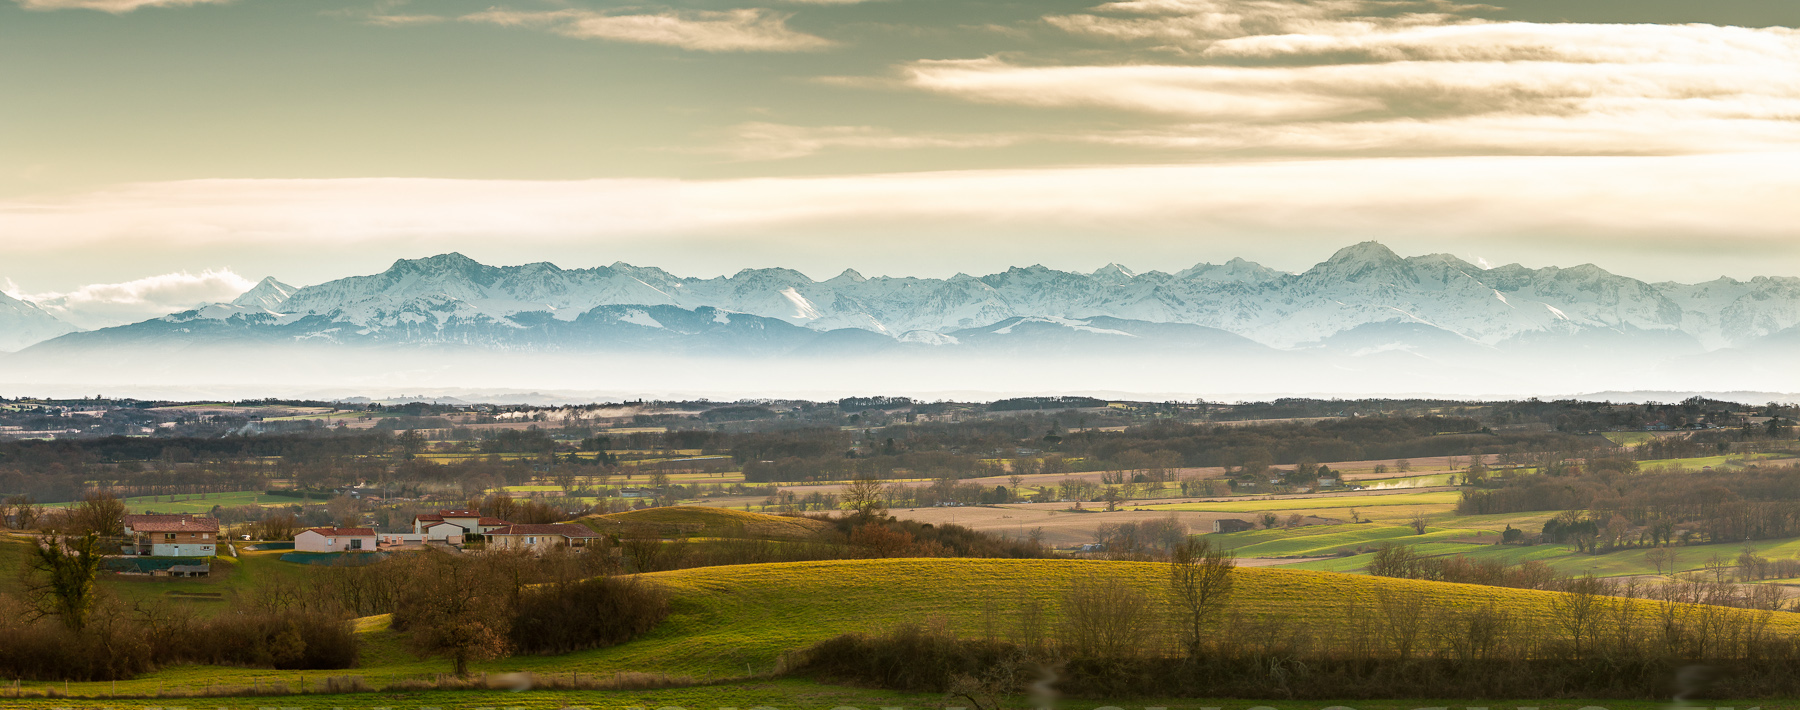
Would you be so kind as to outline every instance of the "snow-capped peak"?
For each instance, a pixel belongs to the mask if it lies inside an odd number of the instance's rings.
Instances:
[[[277,312],[281,304],[294,294],[297,289],[281,282],[272,277],[267,277],[251,289],[230,302],[230,305],[251,308],[259,308]]]

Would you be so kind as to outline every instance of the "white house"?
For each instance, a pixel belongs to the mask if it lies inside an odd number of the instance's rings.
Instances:
[[[295,551],[307,552],[375,551],[377,547],[377,533],[371,528],[315,528],[303,531],[295,536]]]
[[[497,518],[479,516],[479,512],[464,510],[442,510],[435,514],[416,514],[413,521],[413,530],[414,534],[429,535],[428,531],[442,524],[449,524],[458,527],[460,532],[452,533],[456,535],[471,534],[484,534],[491,530],[512,525],[508,522]],[[447,535],[451,533],[441,533],[436,536],[431,536],[427,539],[443,539],[442,535]]]
[[[423,528],[423,540],[430,541],[443,541],[460,545],[466,532],[462,527],[446,522],[437,522]]]
[[[219,530],[219,523],[215,518],[178,514],[174,515],[126,515],[121,520],[125,534],[134,539],[133,552],[138,555],[166,557],[208,557],[215,556]]]

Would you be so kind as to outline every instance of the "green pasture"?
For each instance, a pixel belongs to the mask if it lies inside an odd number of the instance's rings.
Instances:
[[[211,575],[201,578],[152,577],[101,573],[98,584],[102,590],[127,603],[162,601],[182,606],[201,616],[210,616],[226,610],[236,598],[270,585],[294,585],[303,583],[308,573],[304,566],[282,562],[277,558],[286,551],[242,552],[237,559],[227,555],[211,558],[197,558],[211,563]],[[16,593],[21,589],[20,572],[31,549],[31,543],[22,537],[0,537],[0,592]]]
[[[1457,491],[1434,491],[1435,492],[1399,493],[1384,495],[1335,496],[1323,497],[1238,500],[1144,505],[1142,509],[1153,510],[1241,513],[1321,510],[1362,509],[1392,506],[1452,506],[1461,498]]]
[[[759,677],[775,670],[782,654],[845,632],[883,632],[903,623],[940,623],[960,633],[978,634],[991,607],[997,624],[1024,598],[1055,607],[1059,594],[1076,580],[1110,575],[1154,596],[1166,588],[1165,566],[1153,563],[1064,560],[880,559],[712,567],[644,575],[672,594],[672,615],[644,637],[619,646],[550,657],[514,657],[474,665],[480,673],[595,674],[639,672],[725,681]],[[1230,611],[1253,616],[1272,615],[1317,628],[1331,628],[1350,603],[1367,605],[1402,588],[1428,593],[1437,606],[1471,607],[1499,603],[1531,623],[1548,623],[1550,592],[1344,575],[1280,568],[1241,569]],[[449,671],[448,660],[420,660],[406,651],[403,638],[387,627],[385,616],[358,621],[365,642],[361,666],[351,671],[307,671],[307,677],[359,674],[374,688],[406,678],[427,678]],[[262,669],[188,666],[168,668],[116,685],[120,694],[260,683],[298,683],[299,672]],[[70,693],[91,697],[114,692],[110,683],[69,683]],[[1772,620],[1772,631],[1790,634],[1800,629],[1800,617],[1783,616]],[[26,683],[24,691],[63,686],[59,683]],[[1323,603],[1300,603],[1296,600],[1331,600]]]
[[[273,506],[299,504],[302,499],[268,495],[260,491],[240,491],[238,492],[187,494],[130,497],[121,499],[129,513],[142,513],[146,512],[206,514],[211,512],[216,505],[228,508],[251,505]],[[79,502],[49,503],[47,507],[64,508],[78,506]],[[312,502],[324,502],[321,498]]]
[[[1372,524],[1346,524],[1340,525],[1305,526],[1291,529],[1281,528],[1207,536],[1213,543],[1234,551],[1240,557],[1318,557],[1377,547],[1385,543],[1414,544],[1455,540],[1473,540],[1485,536],[1490,541],[1499,540],[1494,533],[1477,529],[1428,527],[1423,535],[1416,534],[1411,526]]]
[[[1579,552],[1569,545],[1545,544],[1532,546],[1463,544],[1435,541],[1419,545],[1416,551],[1424,555],[1462,554],[1473,560],[1496,560],[1510,565],[1532,560],[1541,561],[1559,573],[1575,575],[1590,573],[1602,577],[1657,575],[1659,570],[1646,558],[1649,548],[1626,548],[1598,554]],[[1662,574],[1702,571],[1709,560],[1717,556],[1734,566],[1737,556],[1747,547],[1767,559],[1792,559],[1800,555],[1800,538],[1668,547],[1676,555],[1673,565],[1664,567]],[[1345,572],[1360,572],[1372,559],[1371,553],[1324,560],[1307,561],[1283,566],[1287,568]],[[1410,544],[1404,537],[1390,540],[1396,544]]]
[[[117,710],[173,710],[176,705],[227,710],[254,710],[278,707],[282,710],[413,710],[424,708],[443,710],[637,710],[652,708],[672,710],[720,710],[728,708],[768,708],[774,710],[932,710],[954,706],[940,693],[906,693],[823,684],[812,680],[784,678],[747,680],[654,690],[570,691],[555,690],[503,690],[380,692],[259,697],[175,698],[80,701],[34,698],[0,698],[5,707],[21,710],[83,710],[102,707]],[[1665,710],[1670,705],[1663,701],[1571,699],[1469,700],[1410,699],[1397,700],[1177,699],[1142,698],[1078,700],[1058,699],[1056,710],[1085,710],[1162,708],[1168,710],[1327,710],[1346,708],[1357,710],[1413,710],[1417,708],[1480,708],[1551,710]],[[1778,702],[1753,701],[1736,704],[1741,707],[1792,708],[1796,705]],[[1010,698],[1003,707],[1031,707],[1029,698]]]
[[[1433,474],[1377,479],[1366,479],[1351,482],[1366,489],[1379,490],[1388,490],[1433,487],[1452,485],[1452,479],[1459,482],[1463,480],[1461,473],[1441,473]]]

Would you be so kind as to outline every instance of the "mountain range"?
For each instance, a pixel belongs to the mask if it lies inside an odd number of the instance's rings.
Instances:
[[[948,278],[865,277],[851,269],[820,282],[787,268],[745,270],[731,276],[702,279],[622,263],[570,270],[547,263],[489,267],[457,253],[397,261],[384,272],[296,288],[269,277],[239,298],[129,325],[79,332],[31,304],[0,296],[0,349],[24,349],[7,360],[23,365],[99,351],[167,352],[222,347],[354,347],[415,352],[454,349],[507,353],[620,353],[716,357],[925,357],[940,362],[967,354],[1000,357],[1156,357],[1360,367],[1376,364],[1403,370],[1427,363],[1440,369],[1509,372],[1590,357],[1650,369],[1701,356],[1716,364],[1777,352],[1800,335],[1800,277],[1723,278],[1701,284],[1648,283],[1591,266],[1528,268],[1516,264],[1486,268],[1443,254],[1403,258],[1375,241],[1346,247],[1307,271],[1289,274],[1240,259],[1178,271],[1135,273],[1115,264],[1087,274],[1030,266],[978,277],[961,274]]]
[[[1012,319],[1026,319],[1075,332],[1096,332],[1077,322],[1098,318],[1218,329],[1279,350],[1322,345],[1370,325],[1411,324],[1446,338],[1489,346],[1590,332],[1651,333],[1704,350],[1744,346],[1800,325],[1800,277],[1723,278],[1702,284],[1647,283],[1587,265],[1570,268],[1480,267],[1446,254],[1403,258],[1375,241],[1342,248],[1329,259],[1300,274],[1284,273],[1239,259],[1179,271],[1134,273],[1115,264],[1086,275],[1034,266],[978,277],[960,274],[947,279],[864,277],[851,269],[821,282],[789,269],[758,269],[710,279],[677,277],[661,269],[624,264],[567,270],[545,262],[496,268],[455,253],[398,262],[380,274],[351,277],[297,289],[269,277],[231,303],[211,305],[147,322],[64,337],[70,342],[167,337],[169,324],[214,320],[228,323],[186,331],[202,338],[201,330],[397,344],[457,343],[499,347],[559,347],[557,339],[532,332],[572,333],[603,320],[658,329],[645,307],[666,306],[697,313],[709,308],[724,325],[733,314],[824,332],[856,328],[902,343],[943,345]],[[28,303],[0,295],[0,322],[14,343],[47,339],[75,330]]]

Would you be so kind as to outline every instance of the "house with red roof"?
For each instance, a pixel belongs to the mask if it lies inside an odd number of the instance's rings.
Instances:
[[[510,526],[509,522],[497,518],[481,516],[478,512],[467,510],[442,510],[434,514],[416,514],[413,520],[413,534],[424,540],[449,540],[469,535],[483,535],[494,529]]]
[[[558,523],[546,524],[511,525],[486,532],[489,550],[523,550],[535,552],[544,552],[556,547],[584,548],[601,537],[599,533],[579,524]]]
[[[220,527],[217,519],[187,514],[170,514],[164,515],[149,514],[145,515],[126,515],[121,520],[125,534],[134,540],[128,551],[132,554],[163,557],[210,557],[216,554]]]

